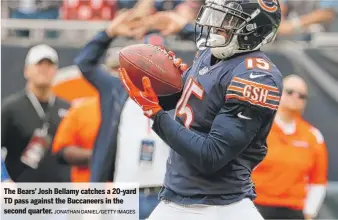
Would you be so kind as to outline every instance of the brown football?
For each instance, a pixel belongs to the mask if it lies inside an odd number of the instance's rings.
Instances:
[[[164,96],[169,95],[180,92],[182,88],[182,79],[180,73],[178,69],[173,63],[172,57],[167,53],[167,50],[162,47],[152,45],[148,44],[137,44],[135,45],[127,46],[120,51],[119,57],[120,67],[125,68],[131,81],[141,90],[143,90],[142,79],[145,76],[149,77],[153,88],[156,94],[160,96]]]

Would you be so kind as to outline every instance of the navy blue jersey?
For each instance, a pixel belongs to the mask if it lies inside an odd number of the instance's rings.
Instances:
[[[282,91],[282,77],[280,72],[264,53],[259,51],[238,55],[227,60],[223,60],[211,66],[212,55],[208,49],[198,53],[194,63],[184,74],[184,88],[182,94],[176,94],[175,98],[180,98],[176,106],[176,120],[172,120],[164,110],[157,114],[154,120],[153,129],[172,149],[167,164],[164,188],[160,194],[160,198],[179,203],[190,204],[209,204],[224,205],[233,203],[246,197],[255,198],[254,186],[251,180],[251,172],[263,159],[266,154],[266,139],[272,124],[279,102]],[[170,110],[170,105],[165,100],[161,100],[161,105]]]

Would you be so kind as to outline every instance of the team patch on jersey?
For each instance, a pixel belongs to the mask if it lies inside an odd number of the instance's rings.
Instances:
[[[271,109],[273,110],[277,110],[279,105],[280,97],[280,93],[278,88],[274,86],[247,79],[242,78],[238,77],[234,77],[231,82],[227,90],[226,96],[226,100],[231,99],[235,99],[246,102],[250,103],[250,104]]]

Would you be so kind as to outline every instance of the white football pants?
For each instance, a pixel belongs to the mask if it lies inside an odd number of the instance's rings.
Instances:
[[[250,199],[244,199],[240,201],[229,205],[218,206],[206,205],[182,205],[167,201],[161,201],[152,213],[148,219],[149,220],[265,220],[260,214],[253,203]]]

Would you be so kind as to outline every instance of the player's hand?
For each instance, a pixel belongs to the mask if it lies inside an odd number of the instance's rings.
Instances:
[[[120,76],[121,81],[123,85],[128,93],[131,99],[132,99],[141,107],[144,112],[144,115],[148,117],[149,118],[153,118],[158,112],[162,110],[161,106],[160,106],[158,98],[153,89],[151,85],[150,79],[147,77],[143,77],[142,79],[142,83],[145,91],[141,91],[133,84],[124,68],[120,68],[119,70]]]
[[[132,11],[128,10],[120,13],[110,22],[106,30],[107,35],[110,37],[121,36],[132,37],[132,25],[130,21],[128,19]]]
[[[188,69],[188,65],[184,63],[183,62],[181,58],[176,57],[175,53],[171,51],[168,52],[169,56],[171,56],[173,60],[173,64],[178,68],[181,74],[182,75],[184,74],[182,73]]]

